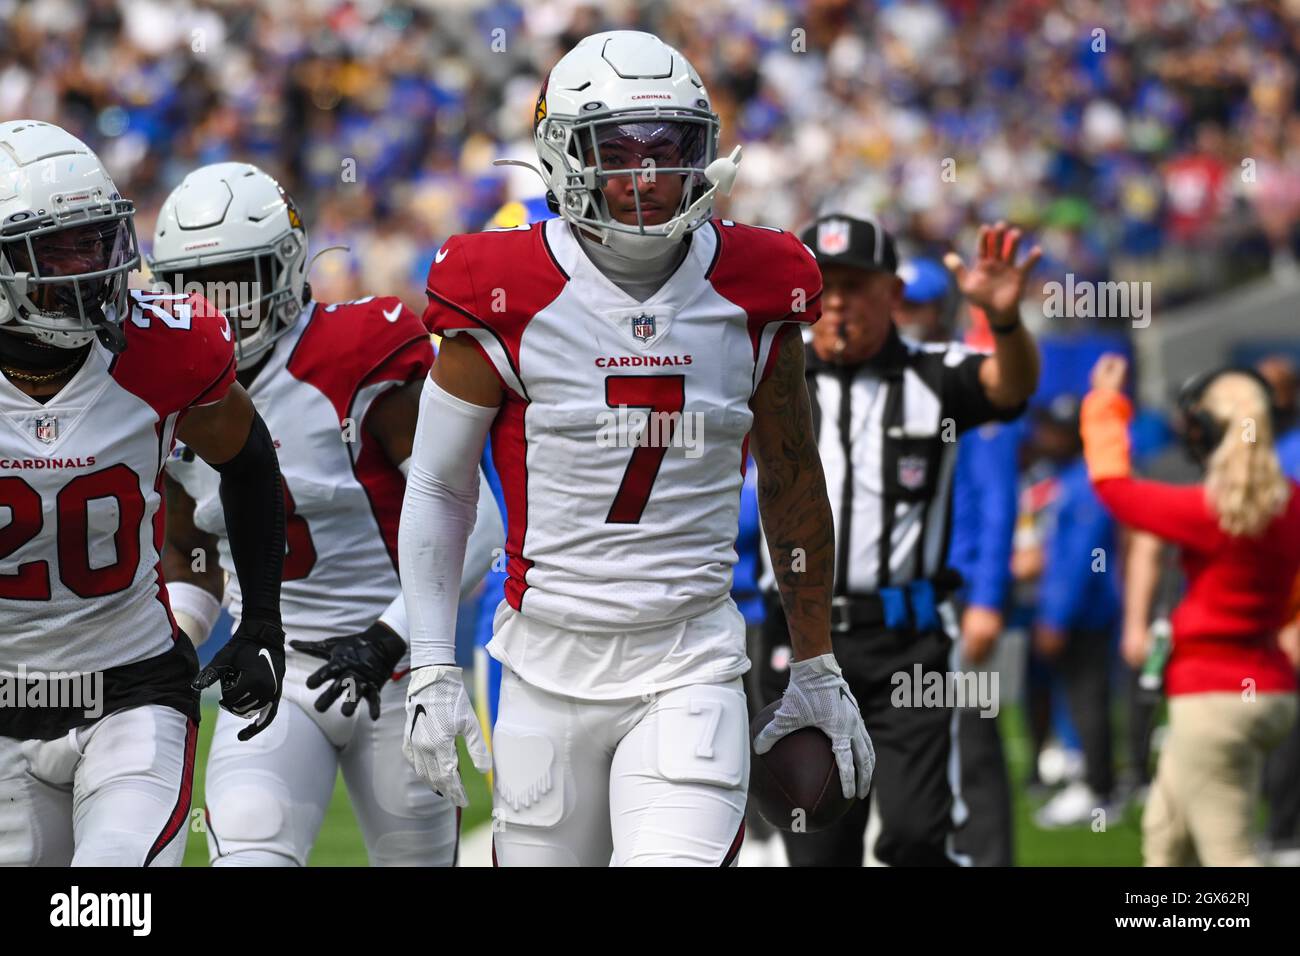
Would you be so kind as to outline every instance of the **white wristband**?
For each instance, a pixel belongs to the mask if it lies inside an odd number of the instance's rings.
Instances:
[[[206,641],[216,623],[221,611],[221,602],[205,588],[183,581],[167,582],[168,599],[178,625],[186,632],[196,649]]]
[[[407,621],[407,613],[403,594],[399,590],[398,594],[380,616],[378,622],[386,626],[404,641],[409,642],[409,629]]]

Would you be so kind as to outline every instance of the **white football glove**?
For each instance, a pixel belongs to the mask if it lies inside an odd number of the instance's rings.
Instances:
[[[491,767],[491,759],[463,681],[461,667],[439,665],[420,667],[412,671],[406,701],[407,732],[403,744],[403,753],[419,775],[435,791],[459,807],[467,806],[468,801],[458,770],[457,736],[464,736],[471,760],[480,773],[487,773]]]
[[[781,738],[802,727],[817,727],[830,738],[840,777],[843,795],[846,799],[865,798],[869,789],[875,764],[875,754],[856,701],[843,678],[841,670],[832,653],[791,663],[789,683],[778,708],[772,719],[754,740],[754,751],[763,755]]]

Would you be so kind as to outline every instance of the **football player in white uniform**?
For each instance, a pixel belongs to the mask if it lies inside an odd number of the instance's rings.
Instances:
[[[284,655],[279,606],[280,572],[284,554],[283,509],[275,452],[265,424],[234,377],[233,332],[223,315],[198,295],[148,295],[128,290],[128,276],[139,262],[131,204],[121,196],[88,146],[56,126],[27,120],[0,124],[0,802],[0,865],[179,865],[185,847],[198,723],[198,689],[221,679],[224,709],[255,720],[238,733],[246,741],[272,726],[283,681]],[[245,602],[236,636],[200,675],[193,648],[171,612],[162,572],[162,469],[176,439],[211,464]]]
[[[282,586],[283,625],[290,639],[284,708],[274,730],[250,744],[237,743],[234,722],[220,717],[207,766],[206,803],[209,850],[213,865],[306,865],[341,767],[372,865],[452,865],[458,844],[458,811],[424,786],[401,756],[407,676],[406,621],[397,572],[397,525],[419,407],[420,386],[434,360],[431,338],[422,321],[395,297],[370,297],[334,305],[314,302],[307,282],[307,234],[295,205],[271,177],[248,163],[218,163],[195,170],[166,198],[158,219],[151,263],[157,280],[174,290],[197,283],[236,300],[226,310],[237,333],[237,376],[268,425],[282,463],[288,548]],[[166,569],[172,603],[196,643],[206,638],[219,612],[225,574],[232,570],[230,544],[218,499],[217,473],[182,450],[168,463]],[[462,579],[464,590],[477,585],[505,534],[492,494],[485,492]],[[238,582],[231,579],[231,611],[238,620],[244,607]],[[195,562],[195,554],[219,554],[219,560]]]
[[[811,253],[788,232],[709,218],[714,196],[733,182],[740,151],[717,159],[719,123],[695,69],[652,34],[620,31],[588,36],[556,64],[543,87],[535,111],[535,142],[548,190],[562,218],[508,230],[452,237],[438,252],[429,272],[427,320],[445,339],[426,386],[399,533],[414,666],[407,704],[407,755],[432,787],[464,803],[454,738],[463,734],[480,771],[488,759],[452,653],[461,546],[471,526],[477,482],[473,466],[489,433],[507,504],[507,586],[488,650],[505,668],[494,745],[494,859],[502,865],[730,865],[743,838],[750,741],[741,675],[748,669],[743,618],[729,597],[741,484],[751,434],[764,524],[796,652],[789,689],[759,748],[802,726],[820,727],[832,741],[845,796],[866,795],[875,759],[861,717],[830,650],[830,608],[833,562],[831,513],[810,420],[799,325],[818,318],[821,277]]]

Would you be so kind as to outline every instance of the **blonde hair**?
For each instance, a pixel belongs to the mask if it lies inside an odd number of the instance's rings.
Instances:
[[[1209,505],[1218,517],[1220,528],[1230,536],[1257,536],[1287,506],[1291,492],[1290,483],[1283,473],[1274,446],[1269,398],[1261,384],[1248,375],[1229,372],[1218,377],[1207,387],[1200,407],[1224,427],[1224,435],[1208,459],[1205,486]]]

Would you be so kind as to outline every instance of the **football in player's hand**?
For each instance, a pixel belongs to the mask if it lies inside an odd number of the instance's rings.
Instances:
[[[844,797],[830,739],[818,728],[804,727],[791,733],[777,741],[765,755],[752,754],[749,790],[749,800],[766,822],[777,828],[791,832],[816,832],[835,824],[855,802]],[[751,743],[771,720],[781,702],[777,700],[762,710],[751,723]]]

